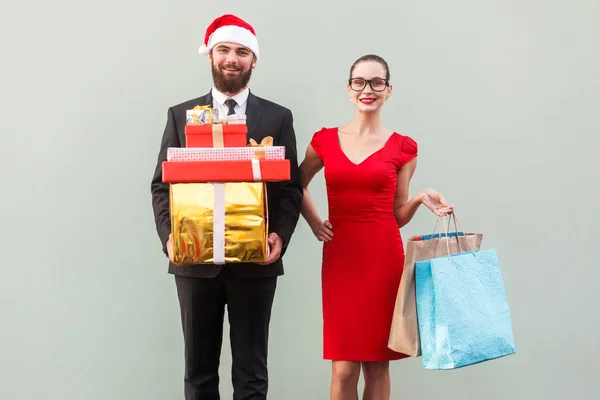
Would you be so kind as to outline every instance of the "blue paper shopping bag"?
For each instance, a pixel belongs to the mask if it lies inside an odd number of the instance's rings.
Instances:
[[[423,365],[425,369],[454,369],[509,355],[515,353],[511,316],[496,251],[491,249],[455,254],[417,262],[415,266],[415,280],[417,316],[419,326]]]

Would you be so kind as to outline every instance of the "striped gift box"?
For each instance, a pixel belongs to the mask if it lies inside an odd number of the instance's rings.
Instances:
[[[167,161],[181,162],[198,161],[231,161],[250,160],[263,157],[258,155],[264,151],[264,159],[269,160],[281,160],[285,159],[285,146],[276,146],[254,147],[247,147],[198,148],[167,148]]]

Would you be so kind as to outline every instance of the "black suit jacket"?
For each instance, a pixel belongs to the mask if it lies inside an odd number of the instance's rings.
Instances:
[[[248,132],[247,136],[259,142],[266,136],[273,136],[274,145],[286,146],[286,156],[290,161],[291,170],[290,181],[267,183],[269,222],[269,232],[276,232],[283,239],[282,257],[286,251],[299,218],[303,194],[298,166],[297,147],[292,114],[289,109],[254,95],[250,92],[247,102],[246,113]],[[169,185],[162,182],[162,162],[166,161],[167,147],[185,147],[185,135],[186,111],[197,105],[213,104],[210,91],[207,95],[168,108],[167,121],[161,142],[157,163],[151,183],[152,202],[157,232],[162,244],[163,252],[167,254],[166,245],[171,229],[169,201]],[[224,267],[237,277],[263,277],[283,275],[283,264],[281,256],[273,265],[262,265],[246,263],[219,265],[207,264],[178,267],[169,262],[169,273],[185,276],[206,277],[215,277]]]

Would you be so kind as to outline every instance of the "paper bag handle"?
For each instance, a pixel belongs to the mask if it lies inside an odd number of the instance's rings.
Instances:
[[[467,237],[466,233],[459,222],[455,212],[451,213],[454,222],[457,244],[459,252],[461,252],[458,230],[460,227],[460,230],[465,236],[468,245],[473,255],[476,256],[475,252],[470,242]],[[444,231],[446,239],[446,245],[448,253],[447,254],[450,260],[449,240],[450,240],[448,229],[450,225],[449,221],[447,226],[445,216],[440,216],[437,220],[434,229],[434,234],[440,219],[442,219],[444,227]],[[448,217],[450,218],[450,214]]]
[[[437,233],[437,229],[440,219],[444,220],[445,222],[445,216],[438,216],[437,220],[436,218],[436,223],[433,229],[432,235],[434,235]],[[456,223],[456,218],[454,222],[455,227],[455,231],[457,240],[457,246],[460,252],[461,249],[460,246],[460,242],[458,239],[458,227]],[[449,239],[449,233],[447,229],[444,229],[444,231],[439,233],[438,240],[442,235],[444,232]],[[448,223],[448,228],[450,227],[450,223]],[[448,218],[450,218],[450,215],[448,215]]]

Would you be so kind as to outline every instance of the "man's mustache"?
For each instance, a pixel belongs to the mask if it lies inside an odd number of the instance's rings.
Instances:
[[[236,65],[230,64],[226,64],[228,65],[224,65],[220,66],[220,69],[232,69],[237,71],[241,71],[242,69],[242,68]]]

